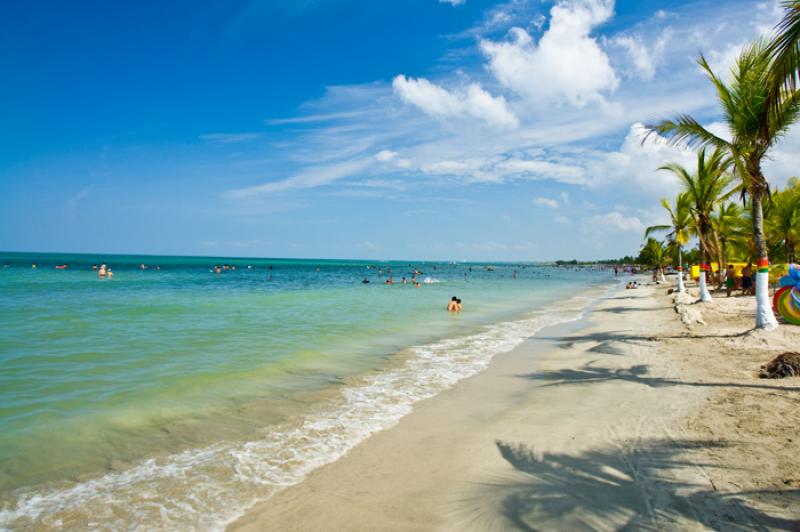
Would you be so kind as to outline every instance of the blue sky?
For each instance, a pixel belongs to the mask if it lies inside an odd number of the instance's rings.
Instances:
[[[309,0],[189,2],[5,2],[0,7],[0,96],[0,250],[351,258],[404,258],[457,260],[529,260],[609,258],[637,252],[644,226],[664,221],[657,200],[678,190],[671,176],[654,170],[668,160],[691,164],[692,155],[657,142],[641,143],[641,123],[686,111],[721,131],[712,91],[693,60],[700,51],[723,73],[744,42],[769,33],[781,14],[776,1],[714,1],[512,0],[507,2],[418,0],[406,2]],[[793,132],[775,151],[765,171],[779,187],[800,163],[800,137]]]

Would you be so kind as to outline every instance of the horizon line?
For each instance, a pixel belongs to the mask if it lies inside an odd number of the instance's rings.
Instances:
[[[617,260],[625,257],[614,259],[573,259],[533,260],[487,260],[447,259],[419,259],[397,258],[389,259],[367,258],[354,258],[294,257],[260,256],[237,256],[186,254],[123,253],[115,252],[86,252],[64,251],[20,251],[0,250],[0,255],[10,254],[29,255],[74,255],[97,256],[144,257],[194,258],[252,260],[311,260],[328,261],[389,262],[434,262],[457,263],[485,263],[508,264],[554,264],[560,261],[565,262],[576,261],[580,263],[602,263]]]

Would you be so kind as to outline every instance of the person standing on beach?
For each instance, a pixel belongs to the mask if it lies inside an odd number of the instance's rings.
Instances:
[[[725,281],[726,287],[727,297],[730,297],[733,290],[735,286],[735,272],[733,266],[729,264],[726,270],[726,276]]]
[[[752,295],[753,280],[752,276],[753,272],[752,264],[749,264],[742,269],[742,291],[743,295]]]

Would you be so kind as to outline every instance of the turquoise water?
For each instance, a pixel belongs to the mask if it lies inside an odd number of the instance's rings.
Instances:
[[[298,481],[313,468],[333,460],[373,432],[391,426],[415,403],[484,368],[493,355],[510,349],[544,325],[576,318],[587,301],[585,295],[611,281],[608,272],[566,270],[528,264],[470,264],[174,257],[0,254],[0,517],[0,527],[130,528],[218,528],[273,490]],[[463,299],[464,311],[457,316],[443,310],[453,294]],[[101,280],[91,267],[104,262],[113,269],[113,278]],[[416,268],[421,287],[400,283],[401,277],[411,278]],[[390,268],[396,285],[384,285]],[[214,274],[215,264],[235,266]]]

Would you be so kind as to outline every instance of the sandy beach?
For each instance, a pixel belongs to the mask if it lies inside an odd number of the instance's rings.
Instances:
[[[759,366],[776,355],[800,346],[800,328],[785,325],[774,333],[752,332],[754,305],[752,298],[717,296],[712,304],[699,304],[668,294],[664,286],[646,286],[636,290],[617,289],[601,297],[583,321],[546,328],[512,352],[497,356],[487,370],[422,403],[396,426],[373,435],[336,462],[315,470],[301,483],[281,491],[229,526],[230,530],[399,530],[616,529],[630,526],[648,529],[758,529],[797,530],[800,520],[800,379],[758,379]]]

